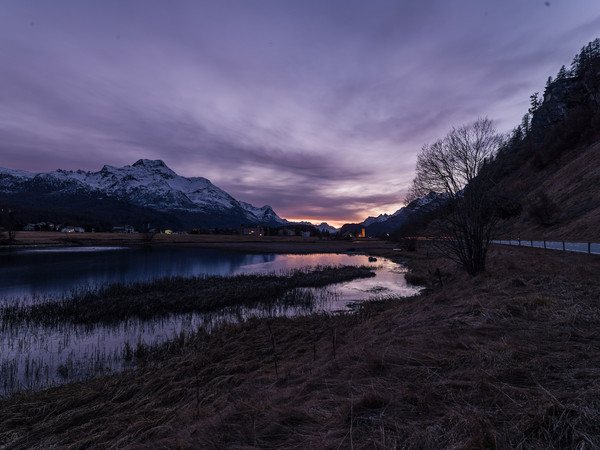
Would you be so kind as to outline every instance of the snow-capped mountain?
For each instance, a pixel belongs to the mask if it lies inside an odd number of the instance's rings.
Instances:
[[[322,222],[322,223],[318,225],[314,225],[316,229],[317,229],[322,232],[328,232],[332,234],[337,233],[340,229],[332,226],[325,222]]]
[[[365,227],[367,227],[375,223],[383,222],[387,220],[392,216],[385,213],[376,217],[372,216],[370,216],[358,225],[362,225]]]
[[[245,202],[240,201],[238,202],[242,207],[242,208],[250,214],[252,218],[255,218],[255,222],[257,223],[285,225],[291,223],[284,219],[280,218],[268,204],[260,208],[254,206],[250,204]]]
[[[423,215],[433,211],[445,203],[448,199],[447,194],[440,194],[431,192],[423,197],[415,200],[408,205],[398,210],[390,215],[386,214],[382,214],[377,217],[369,217],[359,224],[365,227],[367,236],[373,236],[383,233],[390,233],[396,230],[412,219]]]
[[[31,199],[28,203],[39,204],[34,198],[43,199],[43,205],[69,208],[69,202],[87,203],[90,209],[101,205],[114,204],[117,209],[122,209],[127,205],[173,217],[173,222],[185,227],[192,226],[238,226],[242,223],[275,226],[289,223],[277,215],[270,206],[266,205],[260,208],[237,200],[205,178],[199,177],[186,178],[178,175],[159,160],[140,159],[135,164],[122,167],[105,166],[99,171],[95,172],[58,170],[51,172],[36,174],[20,170],[0,169],[0,195]]]

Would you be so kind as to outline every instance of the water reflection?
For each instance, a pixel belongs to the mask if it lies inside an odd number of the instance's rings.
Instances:
[[[8,253],[0,253],[0,298],[27,298],[64,295],[76,289],[91,288],[116,283],[129,283],[173,276],[189,277],[203,275],[228,275],[238,272],[242,266],[265,263],[274,259],[274,255],[229,253],[204,249],[182,248],[74,247],[16,251]]]
[[[295,269],[320,266],[369,265],[376,269],[376,277],[335,284],[322,288],[295,289],[290,295],[311,300],[296,306],[281,304],[253,307],[233,307],[209,314],[179,314],[148,321],[128,318],[116,325],[105,326],[75,325],[65,322],[53,328],[28,324],[15,325],[0,324],[0,396],[24,390],[38,390],[48,386],[84,379],[103,373],[118,371],[132,364],[132,353],[141,346],[158,344],[174,338],[181,333],[191,334],[201,326],[208,330],[220,324],[240,321],[252,317],[289,317],[321,311],[349,310],[349,304],[378,297],[414,295],[418,290],[406,284],[403,267],[383,257],[372,263],[366,255],[334,254],[291,255],[238,254],[191,248],[161,248],[149,249],[117,248],[74,248],[16,252],[2,255],[0,266],[0,297],[12,297],[7,302],[22,302],[51,301],[53,297],[68,295],[69,291],[82,286],[94,287],[117,282],[141,281],[170,276],[227,275],[246,273],[285,273]]]
[[[309,254],[307,255],[277,255],[271,260],[267,262],[250,264],[240,268],[240,273],[251,273],[284,272],[308,267],[350,265],[360,265],[371,266],[375,271],[376,276],[372,278],[364,278],[336,284],[326,289],[336,297],[335,301],[329,298],[327,302],[322,303],[322,311],[348,310],[348,303],[393,295],[403,297],[414,295],[419,291],[416,287],[407,285],[404,275],[407,271],[404,267],[386,258],[379,258],[376,263],[369,261],[369,256],[357,254]],[[324,290],[320,288],[311,288],[306,290],[313,292],[318,298]]]

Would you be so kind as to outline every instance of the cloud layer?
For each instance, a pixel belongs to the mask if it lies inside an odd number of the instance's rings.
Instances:
[[[444,135],[451,127],[488,115],[502,132],[511,130],[527,110],[530,93],[543,90],[544,82],[600,31],[600,4],[595,0],[529,1],[433,0],[321,1],[283,2],[274,0],[174,2],[154,1],[52,2],[22,0],[5,2],[0,20],[0,156],[0,166],[37,172],[59,168],[97,170],[104,164],[126,165],[140,158],[162,159],[175,171],[186,176],[203,176],[241,200],[260,206],[268,202],[282,217],[342,222],[399,209],[412,176],[416,157],[423,144]]]

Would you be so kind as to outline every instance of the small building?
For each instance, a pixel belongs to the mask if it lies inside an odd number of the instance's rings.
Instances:
[[[80,227],[71,226],[67,226],[63,228],[62,227],[61,232],[66,233],[72,233],[76,232],[77,233],[81,233],[85,232],[84,228]]]
[[[243,227],[242,230],[242,234],[244,235],[259,236],[264,236],[264,228],[260,226],[255,226],[257,227]]]
[[[366,236],[365,231],[365,226],[358,224],[344,224],[341,229],[341,235],[345,237],[352,237],[363,238]]]
[[[112,230],[113,233],[123,233],[127,234],[130,233],[134,233],[135,231],[133,226],[125,225],[126,226],[113,227]]]
[[[277,234],[280,236],[295,236],[296,234],[294,230],[289,228],[283,228],[283,227],[278,229]]]
[[[55,224],[44,222],[41,222],[33,224],[33,223],[28,224],[23,227],[23,231],[53,231],[56,229],[54,225]]]

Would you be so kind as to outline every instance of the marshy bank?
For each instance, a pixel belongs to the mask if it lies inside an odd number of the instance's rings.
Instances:
[[[148,348],[169,340],[181,339],[201,328],[207,331],[225,323],[241,322],[251,317],[266,317],[306,315],[318,310],[332,310],[337,305],[343,305],[336,291],[322,287],[360,279],[377,277],[373,267],[359,266],[308,267],[277,274],[250,274],[227,277],[220,276],[182,277],[166,278],[145,283],[117,284],[86,291],[58,299],[48,298],[17,302],[6,299],[0,307],[0,395],[8,395],[24,390],[34,391],[61,383],[86,379],[99,374],[109,373],[135,366],[134,358],[146,352]]]
[[[492,249],[487,272],[471,279],[442,258],[427,258],[424,251],[413,255],[412,271],[425,277],[433,292],[401,301],[364,302],[355,313],[321,314],[292,318],[256,318],[184,336],[135,356],[138,369],[47,390],[36,394],[21,394],[0,402],[0,442],[10,448],[57,446],[77,448],[139,446],[195,448],[199,447],[300,448],[596,448],[600,446],[600,305],[600,258],[577,255],[548,254],[536,249]],[[437,268],[443,276],[444,286],[435,288]]]
[[[206,313],[235,306],[250,308],[258,306],[313,304],[315,296],[300,288],[319,287],[360,278],[376,277],[372,267],[360,266],[344,266],[340,267],[318,267],[314,269],[297,269],[285,274],[218,276],[207,276],[187,278],[173,277],[153,281],[127,284],[115,284],[56,300],[51,299],[31,304],[6,302],[0,306],[0,325],[2,330],[24,324],[55,326],[65,322],[84,325],[113,324],[130,319],[151,320],[173,314]]]
[[[23,391],[35,391],[57,385],[136,367],[136,356],[153,346],[191,334],[201,328],[207,331],[227,323],[239,323],[253,317],[291,317],[319,312],[347,311],[366,299],[414,294],[418,290],[406,284],[404,267],[386,258],[373,262],[366,254],[249,254],[190,248],[165,247],[152,249],[115,247],[80,247],[72,248],[19,251],[12,254],[8,261],[2,261],[9,271],[1,276],[9,282],[0,287],[0,292],[23,292],[23,298],[5,298],[0,301],[0,397]],[[102,284],[125,276],[138,282]],[[29,283],[28,276],[34,272],[35,280]],[[45,297],[38,292],[50,292]]]

